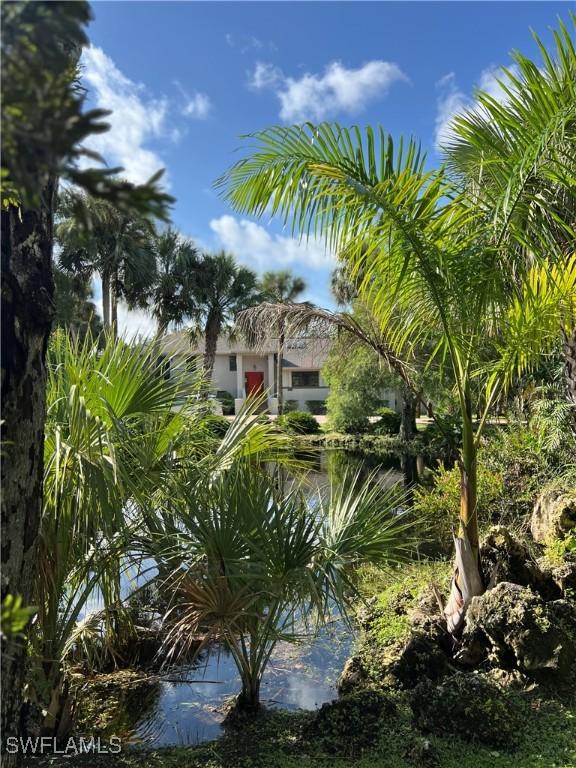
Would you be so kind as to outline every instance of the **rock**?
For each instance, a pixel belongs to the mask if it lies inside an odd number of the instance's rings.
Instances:
[[[430,626],[425,630],[414,630],[407,641],[401,648],[396,657],[389,664],[387,671],[402,687],[412,688],[424,679],[435,681],[440,679],[451,671],[448,654],[445,649],[447,644],[451,645],[451,641],[446,629],[439,624]]]
[[[572,531],[576,529],[576,491],[567,491],[563,489],[550,489],[541,494],[537,500],[531,517],[530,528],[534,540],[540,543],[545,543],[554,539],[563,538]]]
[[[576,594],[576,557],[573,555],[567,556],[563,564],[556,567],[552,568],[551,573],[552,578],[559,588],[563,596],[565,596],[568,590]]]
[[[313,715],[304,730],[304,737],[319,742],[322,749],[340,756],[352,757],[360,754],[375,743],[379,737],[381,719],[396,712],[396,705],[389,695],[382,691],[370,689],[342,697],[336,701],[324,704]]]
[[[501,582],[481,596],[473,598],[467,613],[459,660],[473,667],[485,661],[492,666],[506,670],[517,670],[531,680],[560,692],[572,692],[576,683],[576,605],[565,600],[546,602],[529,588],[508,582]]]
[[[466,740],[477,741],[499,748],[513,748],[517,743],[525,717],[526,706],[518,694],[512,694],[482,673],[466,673],[458,672],[437,684],[427,681],[420,684],[415,688],[410,697],[410,702],[416,726],[426,733],[455,736]]]
[[[352,693],[366,687],[369,683],[369,676],[361,661],[360,657],[356,656],[352,656],[346,662],[336,686],[339,694],[344,695]]]
[[[543,571],[526,546],[512,535],[505,526],[495,526],[490,529],[481,546],[481,558],[486,588],[490,590],[501,582],[511,582],[524,586],[528,586],[548,600],[559,598],[562,593],[549,572]]]

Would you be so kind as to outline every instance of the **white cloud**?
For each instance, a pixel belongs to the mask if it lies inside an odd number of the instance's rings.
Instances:
[[[83,76],[95,101],[99,107],[113,111],[107,120],[112,128],[105,133],[91,137],[86,145],[100,153],[109,164],[123,166],[125,178],[135,183],[143,183],[165,165],[160,156],[145,145],[152,139],[165,136],[168,107],[166,98],[157,99],[151,96],[143,85],[135,83],[126,77],[100,47],[90,47],[83,50],[82,61],[84,67]]]
[[[239,220],[232,215],[225,215],[210,221],[210,227],[217,237],[221,247],[237,256],[240,261],[258,271],[287,267],[292,264],[301,264],[315,269],[330,268],[335,265],[335,260],[320,241],[313,240],[300,242],[294,238],[271,234],[262,226],[254,222],[244,219]]]
[[[205,119],[209,114],[212,108],[212,104],[210,98],[204,93],[198,92],[189,97],[181,112],[186,116],[196,119]]]
[[[264,41],[253,35],[248,35],[244,34],[238,35],[234,35],[230,33],[225,33],[225,40],[228,46],[232,48],[238,48],[242,54],[247,53],[252,50],[260,50],[266,48],[270,50],[277,50],[276,45],[271,41]]]
[[[451,130],[451,123],[456,114],[463,112],[469,105],[469,100],[463,92],[457,88],[455,74],[452,72],[442,78],[436,85],[440,92],[437,102],[437,112],[436,117],[435,140],[436,148],[439,148],[446,143],[450,136]]]
[[[393,84],[398,81],[406,81],[407,77],[396,64],[375,59],[356,69],[349,69],[337,61],[328,65],[323,74],[306,73],[300,78],[287,77],[277,68],[272,65],[259,62],[249,82],[251,87],[260,88],[272,87],[281,105],[280,116],[285,122],[312,120],[320,120],[340,112],[352,114],[362,111],[369,102],[385,95]]]
[[[452,132],[451,125],[452,121],[456,115],[479,109],[477,101],[460,90],[457,84],[455,74],[451,72],[436,83],[439,94],[437,105],[435,136],[436,149],[440,149],[450,138]],[[508,96],[498,81],[506,82],[506,78],[499,67],[491,66],[481,72],[476,88],[486,92],[497,101],[504,103],[508,100]],[[515,64],[509,68],[512,74],[517,74],[517,68]]]
[[[258,62],[249,80],[249,86],[256,89],[261,89],[267,87],[272,87],[282,82],[283,78],[283,74],[281,70],[273,65],[268,63]]]
[[[118,306],[118,327],[119,335],[122,335],[129,339],[139,336],[147,338],[154,335],[157,328],[154,319],[150,313],[142,310],[130,310],[121,301]]]

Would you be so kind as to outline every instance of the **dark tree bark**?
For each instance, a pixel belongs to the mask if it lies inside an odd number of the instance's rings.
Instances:
[[[576,408],[576,326],[570,331],[563,331],[562,335],[565,379],[568,401]]]
[[[399,434],[400,438],[405,441],[410,441],[417,435],[416,414],[418,403],[418,398],[415,393],[406,386],[402,384],[401,388],[402,400],[401,423]],[[417,483],[418,479],[417,460],[416,456],[407,452],[402,454],[401,459],[401,467],[404,477],[404,484],[409,493],[411,488]]]
[[[1,591],[2,599],[8,594],[21,595],[24,606],[33,603],[33,593],[36,574],[36,547],[42,511],[42,495],[46,376],[45,359],[53,312],[52,244],[54,184],[49,183],[40,208],[28,211],[12,207],[1,212],[2,239],[1,254],[2,276],[2,328],[1,337],[2,427],[3,457],[1,474],[2,486],[2,542],[1,553],[2,575]],[[3,738],[18,735],[26,652],[22,638],[9,637],[2,648],[1,723]]]

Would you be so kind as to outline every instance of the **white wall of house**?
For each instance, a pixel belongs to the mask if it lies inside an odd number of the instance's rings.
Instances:
[[[236,371],[230,371],[229,355],[216,355],[215,360],[212,378],[212,383],[215,389],[227,391],[235,397],[239,396],[237,393],[237,376]]]

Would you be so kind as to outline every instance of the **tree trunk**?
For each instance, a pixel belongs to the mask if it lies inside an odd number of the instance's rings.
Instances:
[[[463,415],[462,453],[460,464],[461,484],[460,507],[460,525],[458,535],[455,539],[456,557],[450,595],[445,611],[449,631],[453,634],[459,633],[463,625],[467,608],[472,598],[485,592],[480,568],[478,523],[477,512],[477,451],[474,438],[471,401],[468,393],[465,395],[465,411]]]
[[[564,361],[564,368],[567,397],[568,401],[574,406],[574,416],[573,421],[576,426],[576,326],[570,331],[563,330],[562,335],[562,346]]]
[[[118,336],[118,275],[117,270],[112,274],[110,289],[110,321],[112,337],[115,341]]]
[[[416,414],[418,399],[414,393],[405,386],[401,387],[402,401],[401,422],[399,434],[400,439],[404,441],[409,441],[413,440],[417,432],[416,419]],[[410,498],[412,494],[412,489],[418,480],[417,459],[416,455],[406,451],[401,455],[401,467],[404,478],[404,485],[407,490]]]
[[[1,556],[2,572],[1,595],[21,595],[24,606],[32,604],[36,573],[36,547],[42,511],[42,496],[46,373],[45,360],[54,307],[53,301],[54,287],[52,274],[53,212],[55,182],[50,182],[45,191],[43,201],[38,209],[26,210],[11,207],[1,212],[2,234],[1,260],[2,266],[2,327],[1,338],[2,427],[3,457],[1,473],[2,489],[2,539]],[[26,657],[26,645],[22,638],[9,637],[2,643],[1,720],[3,739],[18,735]]]
[[[277,386],[278,416],[282,415],[284,406],[283,377],[283,360],[285,341],[285,331],[283,325],[279,332],[277,362]]]
[[[111,319],[110,296],[110,275],[107,271],[103,271],[101,276],[102,294],[103,318],[103,325],[106,332],[110,332]]]
[[[220,331],[220,324],[217,317],[209,313],[205,328],[205,342],[204,365],[204,370],[209,384],[211,384],[216,352],[218,338]]]
[[[249,713],[256,713],[260,707],[260,679],[249,678],[251,679],[242,679],[242,691],[238,699],[237,706],[241,711]]]

